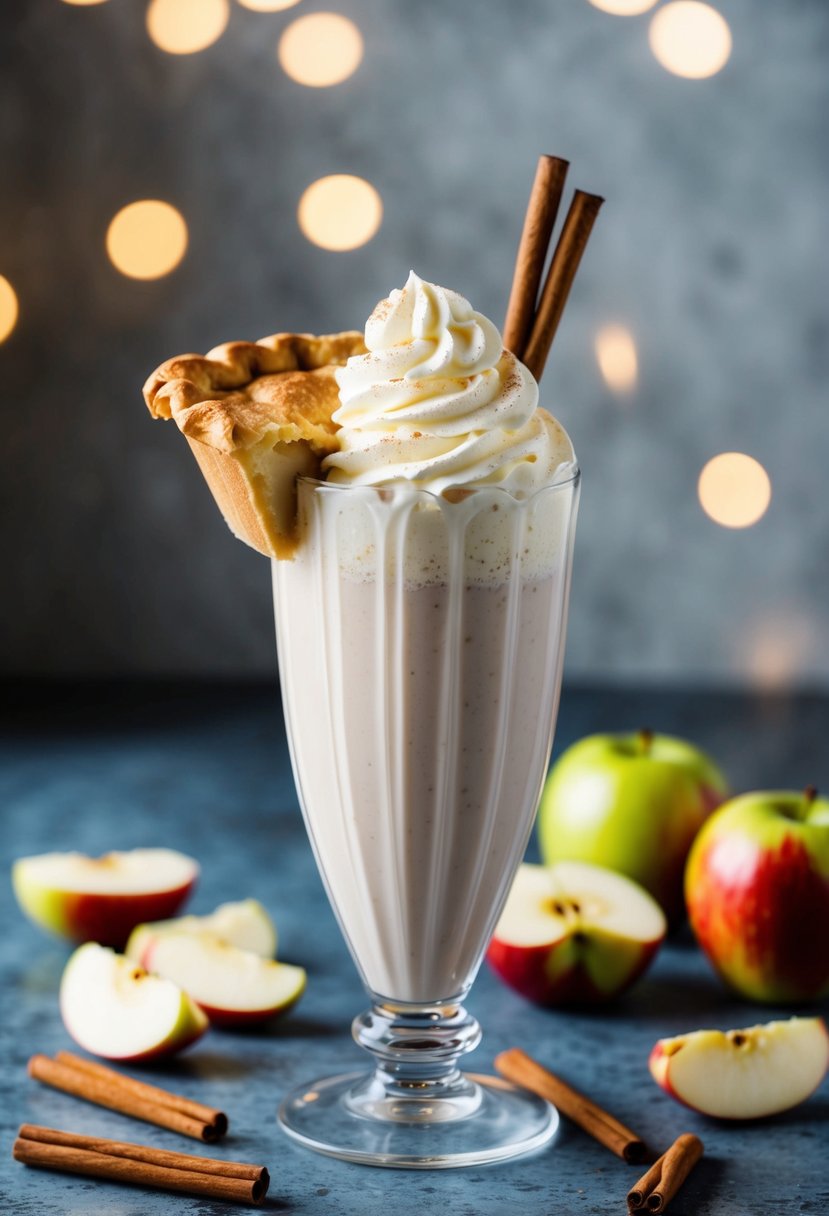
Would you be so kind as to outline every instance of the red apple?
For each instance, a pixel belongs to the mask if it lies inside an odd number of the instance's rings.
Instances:
[[[129,852],[114,852],[95,858],[78,853],[52,853],[18,859],[12,867],[13,888],[22,910],[39,926],[76,942],[94,941],[122,949],[135,925],[145,921],[170,917],[177,911],[194,888],[199,872],[198,863],[190,857],[170,849],[136,849]]]
[[[656,954],[666,934],[666,920],[657,902],[641,886],[610,870],[580,862],[560,862],[550,867],[521,865],[487,953],[488,962],[505,981],[530,1000],[547,1006],[605,1001],[619,994],[644,972]]]
[[[208,1027],[208,1019],[187,993],[172,982],[152,976],[132,961],[94,943],[87,943],[74,952],[65,968],[60,986],[60,1007],[65,1026],[75,1041],[90,1053],[109,1059],[135,1062],[178,1052],[201,1037]]]
[[[724,1119],[744,1119],[759,1118],[785,1111],[805,1100],[820,1085],[829,1065],[829,1037],[825,1023],[819,1018],[794,1018],[737,1030],[702,1030],[658,1041],[651,1052],[649,1066],[653,1078],[668,1094],[700,1113]]]
[[[829,800],[818,798],[812,788],[804,792],[758,792],[745,794],[727,803],[707,822],[693,846],[686,871],[685,888],[690,921],[698,941],[721,976],[742,995],[762,1002],[779,1003],[817,999],[829,990]]]
[[[216,1025],[239,1026],[263,1021],[285,1011],[298,1000],[305,988],[306,972],[302,968],[262,958],[250,951],[242,950],[208,934],[169,933],[158,937],[145,952],[148,967],[152,972],[172,980],[183,987]]]

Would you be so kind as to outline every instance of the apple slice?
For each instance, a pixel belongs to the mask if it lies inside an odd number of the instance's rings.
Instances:
[[[817,1088],[829,1068],[829,1034],[822,1018],[793,1018],[738,1030],[702,1030],[658,1041],[651,1052],[649,1066],[652,1076],[667,1093],[698,1112],[723,1119],[753,1119],[779,1113],[800,1104]]]
[[[126,954],[145,966],[155,940],[171,933],[183,933],[189,935],[207,935],[217,937],[230,944],[264,958],[273,958],[276,952],[277,936],[274,924],[264,907],[256,899],[221,904],[213,913],[201,916],[191,915],[140,925],[133,930],[126,947]]]
[[[610,999],[628,987],[649,966],[666,934],[666,919],[659,905],[640,885],[613,871],[582,862],[562,861],[551,866],[521,865],[487,953],[488,961],[502,978],[524,996],[540,1004],[595,1003]]]
[[[67,963],[60,986],[60,1007],[65,1026],[72,1038],[88,1052],[112,1060],[137,1061],[178,1052],[201,1037],[208,1027],[208,1019],[191,997],[171,981],[152,976],[131,960],[95,943],[87,943],[76,950]]]
[[[18,859],[12,867],[12,882],[19,905],[32,921],[49,931],[78,942],[87,941],[122,948],[133,928],[143,921],[159,919],[173,915],[192,891],[199,873],[198,863],[190,857],[170,849],[136,849],[129,852],[114,852],[95,858],[79,853],[50,853]]]
[[[265,959],[204,933],[196,935],[170,932],[158,937],[146,951],[147,965],[152,971],[181,985],[200,1006],[212,1022],[224,1026],[242,1025],[263,1021],[286,1010],[298,1000],[306,986],[306,971],[302,968]]]

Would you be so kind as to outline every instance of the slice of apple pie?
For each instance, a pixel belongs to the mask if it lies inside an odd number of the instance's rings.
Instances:
[[[366,353],[362,335],[357,331],[331,335],[277,334],[254,343],[234,342],[218,346],[205,356],[183,355],[166,361],[147,379],[143,396],[154,418],[173,419],[185,436],[230,530],[240,539],[268,557],[290,558],[296,550],[296,480],[299,475],[318,476],[322,459],[338,448],[337,428],[331,416],[340,404],[334,370],[352,355]]]

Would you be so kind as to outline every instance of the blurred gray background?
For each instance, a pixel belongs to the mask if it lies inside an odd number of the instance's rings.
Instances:
[[[268,564],[229,535],[176,428],[150,421],[139,392],[146,375],[167,356],[285,329],[333,330],[360,326],[376,300],[405,279],[408,268],[462,292],[501,324],[530,179],[540,150],[571,158],[571,183],[607,196],[545,375],[543,397],[574,437],[584,474],[568,656],[570,677],[829,686],[829,430],[826,395],[829,321],[826,248],[829,7],[825,0],[714,0],[733,30],[734,50],[725,70],[709,80],[683,80],[658,65],[648,46],[649,17],[611,17],[582,0],[346,0],[260,15],[236,5],[220,41],[196,55],[165,55],[146,36],[144,2],[126,0],[79,8],[54,0],[15,0],[0,7],[0,267],[21,301],[18,326],[0,350],[2,408],[3,670],[8,674],[260,674],[275,670]],[[189,251],[177,271],[152,283],[125,279],[107,260],[103,237],[115,211],[137,198],[163,198],[179,208],[189,225]],[[365,36],[365,57],[357,73],[337,87],[310,90],[286,78],[274,55],[280,33],[294,17],[325,7],[351,16]],[[301,236],[296,203],[310,181],[333,172],[364,175],[382,194],[385,221],[374,240],[350,253],[323,252]],[[758,524],[740,531],[719,527],[701,511],[695,486],[705,461],[728,449],[750,453],[766,467],[774,487],[770,509]],[[633,333],[639,353],[639,385],[624,395],[605,386],[593,350],[598,329],[620,323]]]

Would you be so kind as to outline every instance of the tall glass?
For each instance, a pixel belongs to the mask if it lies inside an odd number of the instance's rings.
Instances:
[[[374,1071],[312,1080],[288,1096],[279,1111],[284,1130],[307,1146],[338,1157],[378,1165],[434,1168],[503,1159],[536,1148],[554,1133],[558,1117],[550,1105],[493,1077],[465,1075],[459,1059],[480,1042],[480,1026],[463,1006],[527,844],[549,759],[559,694],[579,478],[576,472],[522,500],[497,487],[462,488],[442,497],[404,484],[386,488],[343,486],[303,479],[298,483],[301,543],[295,560],[273,562],[276,625],[283,700],[294,773],[306,825],[327,893],[372,1004],[353,1024],[354,1038],[373,1058]]]

